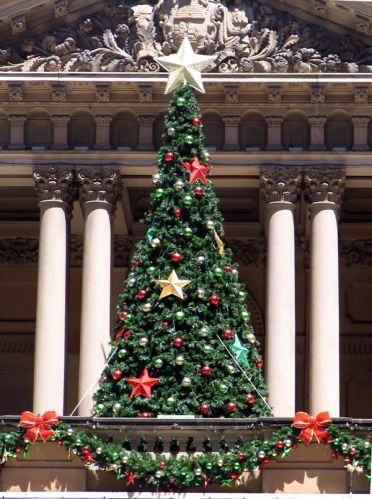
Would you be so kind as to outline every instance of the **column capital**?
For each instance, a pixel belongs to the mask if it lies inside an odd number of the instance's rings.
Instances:
[[[353,126],[367,127],[370,121],[370,118],[367,116],[355,116],[351,119]]]
[[[113,118],[109,115],[99,115],[95,116],[95,121],[97,126],[106,126],[110,124]]]
[[[269,126],[274,127],[280,127],[283,121],[283,117],[281,116],[267,116],[265,119],[266,122]]]
[[[22,124],[27,121],[27,117],[26,115],[22,115],[12,114],[14,115],[9,115],[9,122],[12,124]]]
[[[97,202],[110,204],[114,210],[114,208],[118,199],[120,199],[121,193],[121,179],[119,171],[105,168],[80,168],[77,172],[77,178],[79,185],[79,195],[80,201],[84,204],[88,202]]]
[[[234,126],[239,125],[241,120],[240,116],[235,116],[231,115],[233,116],[224,116],[223,118],[223,122],[228,126]]]
[[[308,123],[312,126],[324,126],[326,123],[327,122],[327,118],[324,116],[309,116],[308,119]]]
[[[323,202],[334,203],[338,205],[341,203],[344,192],[346,175],[345,174],[345,170],[341,168],[313,168],[305,171],[304,177],[305,185],[305,198],[310,203],[316,203]]]
[[[61,201],[70,205],[73,201],[75,197],[76,191],[74,184],[73,170],[65,167],[52,167],[36,166],[33,171],[33,177],[35,184],[35,188],[41,201]]]
[[[260,179],[261,190],[267,203],[277,202],[296,203],[300,192],[301,174],[301,169],[297,168],[277,167],[267,167],[261,170]]]
[[[70,120],[70,116],[68,115],[52,115],[51,119],[53,123],[54,124],[58,126],[64,126],[68,124]]]

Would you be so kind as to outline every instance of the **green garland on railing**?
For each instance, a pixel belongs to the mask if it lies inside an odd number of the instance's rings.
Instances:
[[[121,444],[103,440],[91,431],[76,430],[69,424],[60,421],[54,428],[54,435],[51,439],[82,459],[89,470],[103,470],[115,473],[118,479],[125,479],[127,485],[134,485],[138,487],[153,487],[159,490],[170,491],[194,487],[206,487],[210,484],[218,484],[222,486],[234,486],[244,472],[262,469],[265,465],[278,456],[284,458],[298,445],[300,431],[292,426],[284,426],[272,434],[271,439],[263,440],[257,438],[247,441],[242,438],[238,439],[233,447],[229,448],[224,438],[220,442],[220,447],[217,452],[213,451],[208,438],[204,443],[202,452],[194,452],[190,444],[187,454],[178,452],[177,445],[174,445],[174,453],[163,453],[161,438],[156,440],[154,452],[149,452],[144,441],[140,444],[140,450],[131,450],[127,441]],[[340,430],[337,426],[331,425],[328,429],[328,436],[325,442],[330,448],[334,459],[340,456],[344,458],[346,469],[351,472],[365,473],[370,480],[371,444],[369,440],[353,437],[352,433]],[[31,444],[25,436],[26,430],[20,427],[14,432],[0,433],[0,458],[3,463],[8,459],[22,453],[27,456]]]

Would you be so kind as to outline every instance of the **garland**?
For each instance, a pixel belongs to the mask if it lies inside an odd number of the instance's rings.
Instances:
[[[284,459],[302,441],[308,444],[314,437],[320,444],[321,440],[330,447],[334,460],[339,456],[344,458],[346,470],[350,472],[365,473],[369,480],[371,476],[371,444],[369,440],[354,437],[351,432],[342,431],[330,421],[321,423],[318,416],[329,413],[321,413],[315,418],[311,418],[305,413],[297,413],[293,425],[282,427],[266,440],[255,438],[250,440],[238,439],[233,447],[229,447],[225,439],[220,440],[218,452],[212,451],[211,441],[207,438],[203,444],[203,452],[196,452],[190,439],[186,454],[178,452],[177,442],[174,438],[169,453],[165,454],[161,439],[156,440],[152,453],[148,451],[146,441],[142,438],[138,450],[132,450],[128,441],[122,444],[114,443],[109,438],[105,441],[90,431],[76,430],[70,425],[60,420],[52,410],[40,418],[29,412],[23,413],[17,430],[7,433],[0,433],[0,459],[3,463],[23,452],[26,457],[32,444],[39,437],[45,441],[50,440],[70,451],[81,459],[90,470],[102,470],[115,473],[118,479],[124,479],[127,485],[152,487],[165,491],[171,491],[200,486],[206,488],[210,484],[218,484],[222,486],[235,486],[244,472],[263,469],[270,461],[278,456]],[[326,431],[323,426],[328,426]]]

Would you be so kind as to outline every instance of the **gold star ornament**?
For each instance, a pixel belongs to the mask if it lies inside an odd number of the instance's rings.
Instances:
[[[184,297],[183,293],[182,288],[188,285],[191,281],[184,280],[180,280],[176,273],[173,269],[167,280],[155,280],[156,284],[158,284],[163,288],[159,297],[160,300],[170,295],[173,295],[181,299]]]
[[[201,71],[209,65],[215,58],[215,56],[207,56],[196,54],[193,50],[189,40],[186,36],[182,42],[176,54],[172,54],[168,56],[156,57],[155,60],[170,73],[169,74],[168,80],[165,91],[165,95],[178,87],[187,83],[194,88],[205,94],[205,91],[201,76]]]

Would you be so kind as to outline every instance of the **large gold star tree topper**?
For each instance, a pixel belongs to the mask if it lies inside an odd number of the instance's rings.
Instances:
[[[180,86],[189,83],[189,85],[203,93],[205,92],[201,76],[201,71],[209,65],[215,58],[215,56],[207,56],[196,54],[193,50],[189,39],[185,36],[176,54],[172,54],[168,56],[156,57],[155,60],[170,73],[169,74],[168,80],[165,91],[165,95]]]

